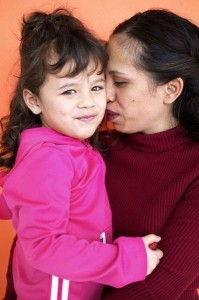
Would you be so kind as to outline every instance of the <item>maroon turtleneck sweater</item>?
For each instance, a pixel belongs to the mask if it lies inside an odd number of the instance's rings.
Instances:
[[[129,135],[127,141],[121,140],[116,144],[105,158],[107,169],[106,183],[113,214],[114,238],[121,235],[130,236],[142,236],[151,233],[159,234],[163,238],[159,246],[164,251],[164,256],[156,270],[143,281],[129,285],[121,289],[109,289],[103,300],[148,300],[152,299],[161,300],[186,300],[199,299],[196,290],[199,286],[199,143],[193,142],[188,138],[182,128],[178,127],[165,132],[148,135],[138,133]]]

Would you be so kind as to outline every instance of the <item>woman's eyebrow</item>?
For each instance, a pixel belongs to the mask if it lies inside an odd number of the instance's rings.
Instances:
[[[112,75],[122,75],[126,76],[127,74],[119,71],[117,70],[108,70],[108,73]]]

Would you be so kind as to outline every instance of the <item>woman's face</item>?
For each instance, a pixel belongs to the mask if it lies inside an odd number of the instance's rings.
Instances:
[[[107,107],[107,114],[108,118],[113,124],[117,131],[125,133],[130,133],[141,132],[147,134],[154,133],[166,130],[172,127],[173,121],[172,123],[171,105],[165,104],[166,90],[165,85],[158,86],[152,81],[147,73],[137,68],[133,64],[133,53],[130,54],[120,45],[121,39],[118,35],[111,37],[108,46],[108,52],[109,58],[106,77],[107,79],[107,98],[108,102]],[[136,49],[132,52],[136,53]]]

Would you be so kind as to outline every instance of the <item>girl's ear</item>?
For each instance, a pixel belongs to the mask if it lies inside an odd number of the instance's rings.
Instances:
[[[176,78],[172,80],[165,85],[166,91],[166,93],[164,101],[165,104],[170,104],[174,102],[180,95],[183,89],[184,83],[182,78]]]
[[[26,89],[23,90],[23,95],[24,101],[27,106],[32,112],[34,114],[39,114],[41,113],[41,109],[39,103],[38,97],[33,94],[30,90]]]

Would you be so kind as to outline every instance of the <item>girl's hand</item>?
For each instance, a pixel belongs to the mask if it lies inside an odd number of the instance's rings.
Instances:
[[[153,234],[149,234],[149,235],[142,237],[144,243],[146,248],[147,260],[147,275],[149,275],[156,267],[159,264],[160,260],[163,256],[163,252],[159,249],[155,248],[157,247],[157,243],[162,239],[158,236]]]

